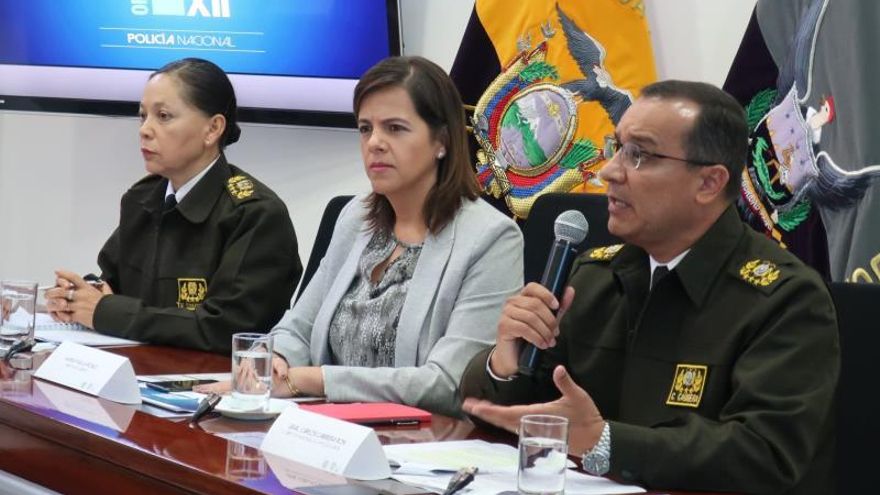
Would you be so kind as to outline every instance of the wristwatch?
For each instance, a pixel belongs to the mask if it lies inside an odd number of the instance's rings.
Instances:
[[[605,475],[610,469],[611,437],[609,422],[605,422],[600,438],[596,445],[590,450],[584,453],[582,460],[584,470],[593,475],[600,476]]]

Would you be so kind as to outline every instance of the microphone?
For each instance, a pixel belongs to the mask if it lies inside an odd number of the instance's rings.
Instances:
[[[554,223],[554,229],[555,239],[550,252],[540,284],[552,292],[557,301],[561,298],[573,261],[577,254],[575,247],[586,238],[589,228],[587,220],[581,212],[576,210],[569,210],[559,214]],[[527,342],[521,351],[518,366],[518,372],[523,375],[532,376],[538,364],[540,357],[540,349],[533,344]]]

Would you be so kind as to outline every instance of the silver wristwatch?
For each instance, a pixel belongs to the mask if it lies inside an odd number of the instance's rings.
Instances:
[[[584,453],[582,460],[584,470],[593,475],[600,476],[606,474],[610,469],[611,439],[610,425],[606,421],[598,442],[592,449]]]

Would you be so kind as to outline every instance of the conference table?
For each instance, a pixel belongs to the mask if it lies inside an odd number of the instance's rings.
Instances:
[[[207,417],[196,428],[179,419],[162,418],[140,411],[137,406],[124,405],[93,397],[32,377],[30,371],[14,370],[4,366],[0,380],[0,470],[59,492],[72,494],[121,493],[132,494],[183,493],[216,494],[297,493],[284,485],[338,484],[339,480],[303,465],[275,459],[270,465],[257,449],[218,435],[226,433],[266,432],[271,421],[242,421],[219,417]],[[189,350],[146,345],[109,348],[105,350],[128,357],[138,375],[229,372],[231,364],[229,357]],[[422,427],[392,427],[376,429],[380,440],[385,443],[454,440],[477,438],[514,444],[515,438],[507,433],[478,428],[468,421],[435,415],[430,424]],[[404,495],[421,492],[388,480],[371,486],[385,493]]]

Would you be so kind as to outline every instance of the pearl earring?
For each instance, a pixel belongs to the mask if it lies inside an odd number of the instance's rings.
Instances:
[[[445,150],[440,150],[437,155],[437,159],[443,159],[445,156]]]

